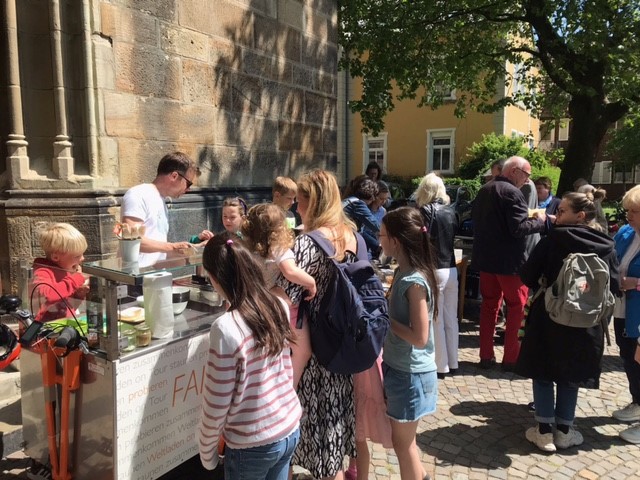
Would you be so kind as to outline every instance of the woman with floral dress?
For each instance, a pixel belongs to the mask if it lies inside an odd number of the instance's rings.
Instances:
[[[298,393],[304,412],[301,427],[300,441],[292,462],[310,471],[316,479],[342,478],[343,463],[345,456],[355,457],[355,418],[353,376],[331,373],[318,363],[313,354],[302,375],[298,388]],[[354,261],[357,248],[354,225],[348,220],[343,212],[339,188],[333,174],[322,170],[314,170],[302,176],[298,183],[298,209],[304,225],[304,232],[319,231],[335,246],[337,260],[344,262]],[[303,234],[297,238],[293,248],[296,264],[316,279],[317,295],[310,301],[307,320],[312,326],[327,289],[333,267],[332,260],[325,255],[307,235]],[[286,282],[284,286],[293,304],[299,304],[305,296],[304,287]]]

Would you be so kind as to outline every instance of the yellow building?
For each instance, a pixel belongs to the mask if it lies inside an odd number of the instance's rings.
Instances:
[[[381,165],[386,174],[408,177],[419,176],[429,172],[438,172],[444,176],[454,176],[458,165],[465,157],[468,149],[472,144],[481,140],[483,135],[491,133],[526,137],[532,146],[537,145],[539,140],[539,121],[530,115],[529,111],[522,106],[510,106],[499,110],[492,114],[485,114],[469,111],[465,118],[457,118],[454,114],[454,107],[456,92],[452,91],[442,107],[434,110],[428,107],[417,108],[417,100],[396,101],[394,110],[385,117],[385,129],[374,136],[362,133],[362,122],[359,114],[352,114],[349,118],[348,134],[350,151],[350,177],[362,174],[368,163],[375,160]],[[360,98],[361,86],[359,79],[350,80],[350,98]],[[510,86],[498,85],[497,96],[509,95],[512,88],[520,88],[515,81]]]

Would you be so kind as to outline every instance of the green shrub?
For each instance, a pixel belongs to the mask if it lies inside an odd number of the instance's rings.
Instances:
[[[524,144],[523,138],[519,137],[511,137],[491,133],[483,136],[481,141],[473,144],[468,150],[466,158],[458,168],[458,174],[461,179],[473,179],[483,174],[495,160],[506,159],[514,155],[525,156],[529,150]]]

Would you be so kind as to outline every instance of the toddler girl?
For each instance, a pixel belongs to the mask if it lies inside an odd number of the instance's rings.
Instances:
[[[292,383],[292,370],[289,345],[293,338],[289,323],[286,303],[265,289],[263,276],[254,256],[234,235],[225,232],[210,239],[203,252],[203,265],[214,287],[229,304],[228,311],[212,323],[210,334],[210,344],[204,382],[201,424],[199,428],[199,451],[203,467],[214,470],[219,460],[218,446],[222,436],[225,442],[224,477],[229,479],[252,478],[287,479],[290,461],[299,439],[299,422],[302,410]]]
[[[296,265],[291,248],[293,244],[293,233],[287,226],[284,211],[278,205],[270,203],[263,203],[250,208],[241,230],[242,235],[250,250],[256,253],[262,261],[263,271],[266,287],[284,299],[289,299],[283,289],[275,284],[280,272],[289,282],[302,286],[308,293],[306,300],[312,299],[316,294],[316,286],[314,278]],[[292,346],[292,356],[294,376],[294,383],[296,387],[305,366],[311,355],[311,349],[308,330],[308,325],[305,321],[301,329],[295,329],[296,341]],[[298,307],[291,307],[291,322],[296,323]]]
[[[384,344],[383,359],[384,388],[387,399],[387,414],[391,420],[393,446],[398,458],[401,479],[429,478],[421,462],[416,443],[416,432],[419,419],[435,411],[437,399],[437,380],[434,348],[432,319],[437,317],[437,301],[438,291],[430,239],[419,210],[411,207],[403,207],[387,213],[383,220],[379,236],[384,254],[395,258],[398,264],[390,290],[389,305],[391,328]]]
[[[222,212],[222,220],[224,228],[227,231],[241,237],[241,229],[243,221],[246,217],[248,208],[246,203],[241,197],[230,197],[232,198],[227,198],[223,201]]]

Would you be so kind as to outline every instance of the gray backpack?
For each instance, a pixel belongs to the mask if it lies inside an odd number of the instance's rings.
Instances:
[[[551,319],[558,324],[579,328],[590,328],[601,322],[606,322],[612,316],[615,299],[610,290],[610,272],[607,264],[595,254],[571,253],[566,257],[555,281],[545,292],[545,305]]]

